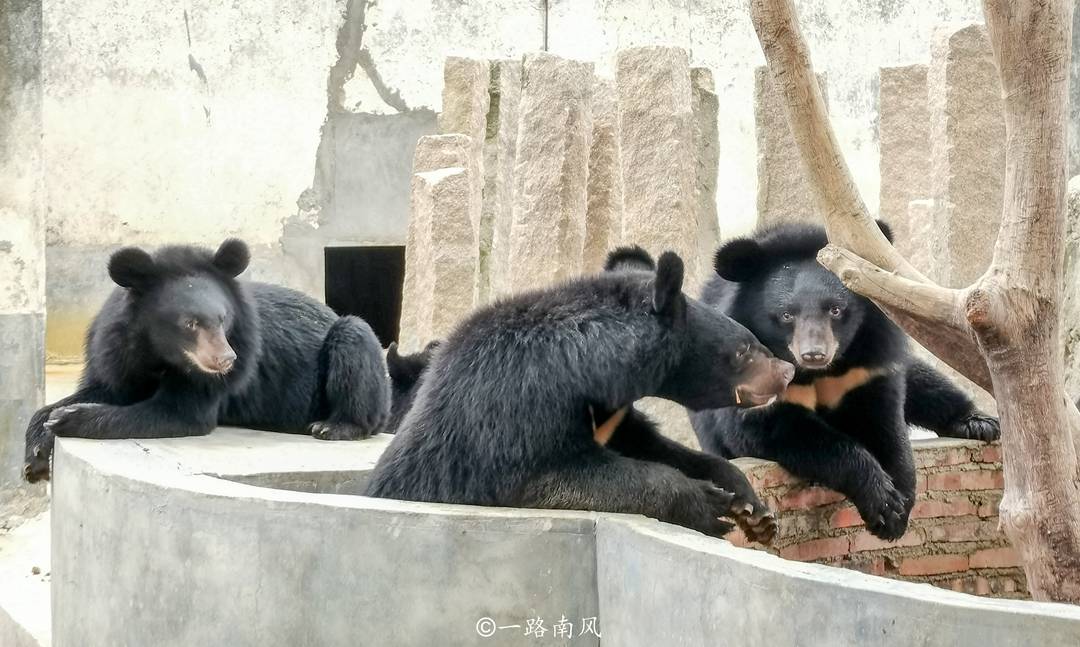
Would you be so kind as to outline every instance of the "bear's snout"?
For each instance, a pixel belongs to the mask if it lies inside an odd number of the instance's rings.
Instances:
[[[184,351],[190,361],[201,371],[213,374],[226,374],[232,370],[237,359],[237,355],[228,342],[221,327],[211,329],[199,328],[198,335],[194,351]]]
[[[753,363],[757,367],[746,381],[738,385],[735,390],[736,405],[743,407],[752,407],[770,404],[778,396],[783,393],[794,376],[795,368],[791,363],[775,358],[769,358]]]

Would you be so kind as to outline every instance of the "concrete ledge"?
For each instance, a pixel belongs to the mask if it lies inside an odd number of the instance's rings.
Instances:
[[[542,619],[548,641],[559,622],[573,622],[575,645],[599,644],[599,637],[580,634],[585,619],[595,617],[605,645],[707,645],[736,636],[782,645],[889,644],[1080,645],[1080,607],[985,599],[818,565],[791,562],[640,517],[573,512],[502,509],[398,502],[330,492],[357,492],[389,438],[350,443],[327,443],[300,436],[222,429],[204,438],[101,442],[67,439],[58,442],[52,510],[52,642],[56,645],[411,645],[536,644],[537,636],[525,634],[531,620]]]

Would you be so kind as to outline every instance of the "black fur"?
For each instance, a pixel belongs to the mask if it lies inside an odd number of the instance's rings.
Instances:
[[[619,248],[611,252],[606,260],[604,267],[605,271],[628,269],[650,271],[656,270],[655,264],[648,252],[639,246],[628,246]]]
[[[377,338],[367,324],[356,317],[337,317],[329,308],[302,294],[286,288],[234,279],[246,268],[250,256],[243,241],[228,240],[215,252],[188,246],[163,247],[152,256],[136,248],[121,249],[110,258],[109,274],[118,284],[91,325],[86,342],[87,363],[76,394],[37,411],[26,432],[26,478],[33,481],[47,478],[54,435],[93,438],[175,437],[207,434],[217,425],[237,425],[287,432],[307,431],[323,439],[362,438],[380,431],[389,412],[390,398],[386,370]],[[199,369],[187,351],[198,348],[198,336],[216,331],[236,355],[227,372],[211,373]]]
[[[903,534],[915,496],[915,474],[906,419],[945,435],[996,436],[997,421],[977,413],[970,399],[927,366],[911,362],[905,335],[872,303],[846,289],[837,278],[816,261],[817,252],[828,243],[823,228],[809,225],[784,225],[760,230],[752,237],[733,240],[718,249],[715,260],[717,275],[706,287],[703,300],[749,328],[777,357],[797,363],[792,387],[811,386],[822,377],[840,377],[855,369],[868,369],[873,377],[827,407],[818,402],[815,411],[786,400],[755,410],[722,409],[691,414],[694,428],[703,448],[727,457],[752,456],[777,461],[792,473],[842,492],[856,505],[872,533],[891,540]],[[797,389],[789,389],[788,400],[793,399]]]
[[[392,443],[375,468],[368,495],[422,501],[486,505],[560,508],[640,513],[720,536],[731,528],[718,517],[734,517],[753,539],[769,540],[776,524],[739,471],[722,459],[695,452],[662,438],[640,412],[630,409],[605,448],[594,441],[594,430],[619,410],[648,395],[662,396],[695,409],[733,404],[735,388],[749,382],[760,392],[779,392],[791,375],[791,366],[773,359],[743,327],[681,293],[681,260],[665,254],[658,273],[624,268],[508,299],[476,311],[438,347]]]
[[[387,353],[386,360],[391,383],[392,400],[390,417],[385,429],[391,433],[395,433],[405,413],[411,408],[417,390],[422,380],[422,374],[430,362],[432,356],[439,346],[439,341],[430,341],[422,351],[409,355],[399,355],[396,342],[390,344]]]

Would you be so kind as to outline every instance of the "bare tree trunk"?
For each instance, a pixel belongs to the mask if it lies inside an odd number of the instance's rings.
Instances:
[[[831,245],[818,256],[849,288],[874,300],[915,339],[974,382],[996,394],[1001,422],[1006,487],[1001,507],[1002,526],[1021,555],[1034,598],[1080,603],[1080,464],[1076,455],[1080,439],[1080,414],[1065,395],[1063,354],[1058,335],[1066,185],[1066,108],[1073,0],[984,0],[984,12],[1006,100],[1007,164],[1003,218],[991,268],[972,286],[960,290],[940,287],[915,270],[880,234],[857,193],[826,116],[806,46],[800,34],[792,0],[750,0],[752,19],[826,222]]]

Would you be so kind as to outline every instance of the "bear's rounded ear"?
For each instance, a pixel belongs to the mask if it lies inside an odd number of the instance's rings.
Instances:
[[[144,250],[133,247],[125,247],[113,253],[108,262],[108,271],[111,279],[120,287],[141,289],[148,287],[155,279],[158,273],[153,258]]]
[[[893,233],[891,227],[883,220],[876,220],[877,224],[881,231],[885,236],[890,243],[894,242],[893,237]]]
[[[250,261],[250,253],[247,245],[241,240],[233,238],[223,242],[215,253],[213,259],[214,266],[230,276],[236,277],[246,269]]]
[[[401,363],[401,357],[398,351],[398,347],[397,342],[392,342],[387,349],[386,362],[389,376],[395,381],[399,381],[404,375],[404,368]]]
[[[656,266],[648,252],[639,246],[632,246],[620,247],[610,252],[604,266],[604,271],[629,270],[635,270],[654,271]]]
[[[684,264],[680,257],[673,252],[667,251],[660,256],[653,285],[653,311],[658,314],[666,314],[670,313],[678,301],[682,288],[684,273]]]
[[[749,280],[758,272],[759,264],[764,258],[763,251],[758,242],[749,238],[736,238],[722,245],[717,251],[714,257],[714,269],[719,276],[727,281],[738,282]]]

